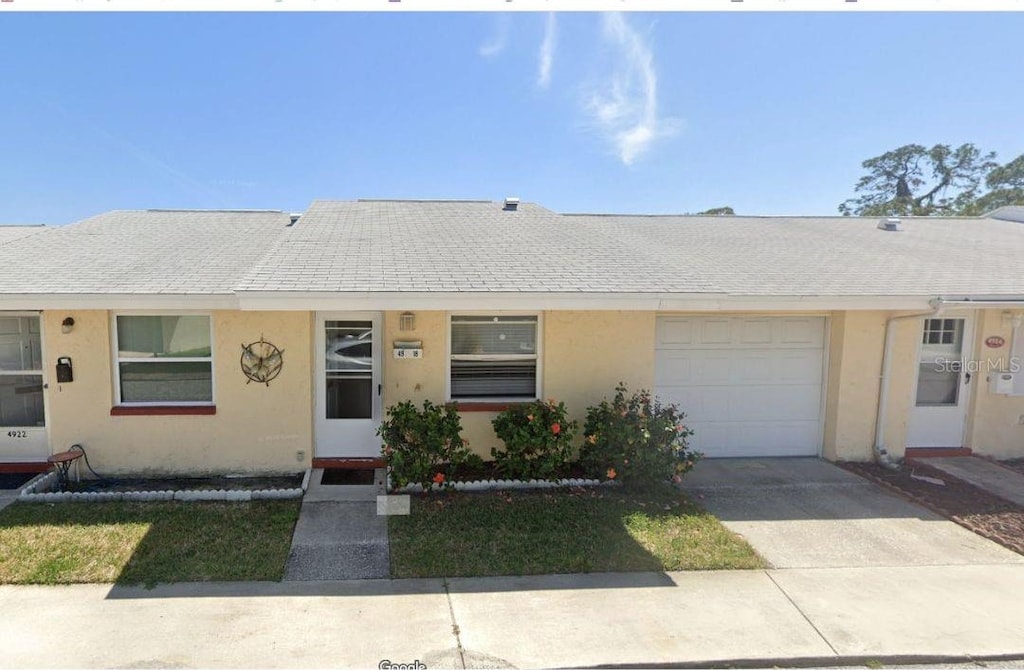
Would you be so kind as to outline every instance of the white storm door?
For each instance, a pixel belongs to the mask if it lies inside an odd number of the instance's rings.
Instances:
[[[0,314],[0,462],[43,462],[50,453],[45,425],[40,320],[38,314]]]
[[[907,447],[962,447],[965,428],[966,407],[968,399],[967,386],[972,376],[965,368],[965,353],[969,351],[972,333],[971,321],[966,318],[930,318],[923,320],[914,402],[909,421],[907,439]]]
[[[376,434],[381,418],[381,313],[336,312],[316,314],[316,371],[315,398],[316,458],[357,458],[378,457],[381,452],[381,440]]]

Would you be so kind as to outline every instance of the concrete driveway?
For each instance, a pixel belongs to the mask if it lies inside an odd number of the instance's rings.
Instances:
[[[879,567],[973,565],[1024,563],[1024,557],[1008,550],[826,461],[802,458],[720,459],[702,461],[684,480],[683,489],[734,531],[747,539],[762,556],[777,568]]]

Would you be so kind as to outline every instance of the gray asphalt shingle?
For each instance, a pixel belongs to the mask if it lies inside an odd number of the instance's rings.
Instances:
[[[876,219],[833,217],[743,217],[563,215],[526,202],[512,213],[496,202],[316,201],[280,241],[278,247],[237,286],[240,291],[347,291],[669,293],[808,296],[819,295],[1024,294],[1024,228],[1020,223],[990,219],[906,218],[903,232],[879,231]]]
[[[315,201],[293,226],[287,213],[256,211],[113,211],[64,227],[0,229],[0,294],[229,294],[251,292],[463,292],[716,294],[746,296],[1024,295],[1024,224],[1013,220],[905,218],[901,233],[877,230],[877,220],[839,217],[727,217],[558,214],[533,203],[521,203],[517,211],[504,211],[499,201]]]
[[[290,222],[289,215],[281,212],[155,211],[113,211],[67,226],[48,228],[43,232],[13,241],[0,247],[0,294],[231,294],[235,285],[273,246]]]

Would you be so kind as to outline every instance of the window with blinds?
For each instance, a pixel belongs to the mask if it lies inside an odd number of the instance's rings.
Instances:
[[[452,315],[451,322],[450,390],[452,399],[474,399],[515,398],[532,399],[538,397],[537,374],[538,316],[512,316]]]

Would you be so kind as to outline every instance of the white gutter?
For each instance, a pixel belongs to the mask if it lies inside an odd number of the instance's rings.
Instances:
[[[894,338],[894,323],[898,321],[931,317],[940,314],[943,306],[940,298],[933,301],[933,309],[928,312],[900,315],[889,317],[886,322],[885,336],[876,421],[875,439],[873,448],[875,459],[879,464],[886,468],[893,469],[897,467],[890,458],[884,444],[884,435],[887,422],[887,412],[892,360],[892,353]]]

